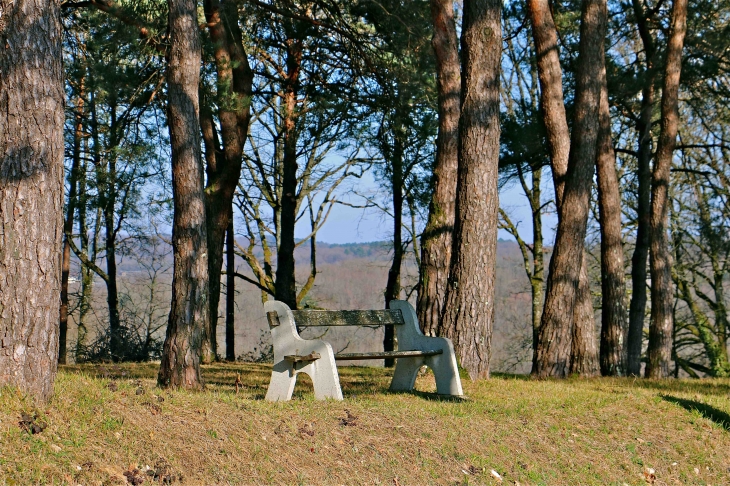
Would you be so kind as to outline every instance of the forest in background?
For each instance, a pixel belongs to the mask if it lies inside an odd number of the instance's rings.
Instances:
[[[240,25],[227,33],[211,28],[202,38],[204,58],[200,90],[203,158],[207,161],[208,228],[219,242],[229,233],[237,238],[211,252],[211,326],[207,356],[239,356],[240,343],[225,353],[225,326],[249,343],[260,338],[238,330],[262,299],[277,298],[294,307],[381,307],[392,298],[408,296],[415,304],[419,282],[428,281],[429,262],[422,262],[434,214],[436,147],[439,120],[431,43],[431,16],[427,2],[358,3],[339,10],[311,10],[295,2],[282,7],[254,2],[237,7]],[[153,243],[172,223],[162,58],[152,27],[165,25],[156,3],[106,3],[87,9],[69,3],[64,10],[68,108],[66,128],[67,220],[68,247],[83,261],[74,308],[77,331],[76,359],[144,359],[155,354],[148,330],[163,331],[167,312],[163,303],[138,307],[121,275],[124,255],[146,256],[145,276],[135,286],[169,285],[169,245]],[[647,296],[632,290],[637,282],[649,282],[646,221],[649,189],[646,171],[659,137],[662,44],[669,36],[670,5],[610,2],[605,56],[613,162],[616,167],[614,213],[619,210],[620,260],[613,250],[613,281],[600,272],[602,239],[600,184],[589,193],[586,265],[589,280],[576,305],[586,327],[571,351],[587,357],[573,372],[590,375],[598,371],[598,348],[611,345],[601,333],[604,293],[612,299],[607,320],[614,328],[614,347],[634,346],[632,367],[646,350],[648,317]],[[724,121],[725,72],[724,41],[716,32],[727,27],[729,9],[722,3],[692,7],[680,102],[682,127],[672,171],[671,210],[675,326],[671,338],[673,374],[725,374],[727,349],[724,285],[729,242],[720,229],[727,215]],[[535,34],[524,26],[535,5],[513,3],[502,11],[499,184],[521,188],[532,212],[532,221],[514,221],[507,207],[499,211],[500,226],[517,240],[509,272],[531,313],[509,318],[516,332],[498,333],[515,307],[495,284],[495,364],[524,359],[504,357],[504,350],[525,349],[525,318],[535,333],[540,326],[549,262],[541,223],[546,212],[556,213],[555,192],[545,179],[555,143],[540,114],[549,115],[539,81]],[[336,273],[327,260],[333,248],[317,244],[317,233],[337,204],[383,213],[395,236],[367,264],[379,265],[380,274],[359,268],[362,302],[334,299],[322,293]],[[578,5],[569,2],[552,5],[561,49],[568,122],[573,116],[579,42]],[[252,299],[225,310],[225,292],[219,290],[235,283],[222,274],[235,274],[240,293]],[[87,314],[94,313],[96,322],[110,321],[102,341],[85,342]],[[367,171],[373,174],[379,189],[362,190],[359,181]],[[205,4],[206,18],[225,13],[224,4]],[[293,224],[312,228],[308,237],[293,240]],[[436,334],[442,318],[425,318],[424,330]],[[231,217],[224,217],[223,194],[233,202]],[[504,279],[504,262],[497,258],[497,283]],[[517,226],[530,227],[533,241],[520,235]],[[459,25],[464,10],[456,3],[453,20]],[[418,302],[422,320],[430,314]],[[521,265],[524,276],[513,275]]]
[[[724,1],[605,0],[500,2],[496,0],[368,1],[297,1],[92,0],[52,2],[29,18],[14,8],[0,25],[8,49],[2,58],[0,138],[3,148],[0,193],[3,227],[0,265],[9,278],[0,283],[3,380],[36,386],[35,394],[46,399],[52,389],[53,357],[119,361],[148,359],[158,353],[154,333],[166,327],[158,383],[164,387],[202,388],[200,364],[235,358],[235,285],[252,285],[263,301],[274,298],[294,309],[318,305],[314,290],[323,267],[317,236],[336,205],[381,211],[392,231],[380,308],[397,298],[414,297],[423,333],[451,338],[460,364],[474,380],[489,377],[499,299],[497,230],[501,228],[515,237],[520,263],[529,282],[532,373],[535,377],[598,376],[727,376],[730,372],[726,286],[730,245],[725,229],[730,212],[727,149],[730,4]],[[169,314],[165,324],[156,304],[133,307],[120,266],[132,256],[144,267],[150,297],[163,282],[169,246],[173,256]],[[499,202],[499,186],[518,186],[530,203],[531,221],[517,221]],[[106,325],[93,335],[87,326],[102,286]],[[549,211],[559,216],[554,242],[545,239],[544,217]],[[72,253],[82,264],[74,301],[70,298]],[[76,342],[69,340],[69,312],[78,311]],[[396,347],[392,326],[385,326],[383,349]],[[366,174],[380,186],[375,192],[360,183]],[[533,240],[522,238],[518,225],[530,226]],[[56,293],[60,299],[60,325],[55,324]],[[417,269],[415,283],[406,280],[410,265]],[[295,239],[295,228],[308,228],[309,235]]]
[[[319,243],[320,274],[306,301],[309,307],[329,309],[375,309],[382,305],[383,288],[391,258],[388,241],[370,243],[336,244]],[[499,285],[496,290],[498,302],[495,329],[493,339],[494,352],[492,364],[494,371],[530,373],[531,331],[529,324],[530,302],[529,283],[521,266],[521,257],[516,243],[501,240],[498,245],[499,260],[497,270]],[[140,336],[139,344],[144,343],[149,333],[151,338],[145,359],[159,359],[169,307],[172,261],[170,247],[162,243],[160,250],[159,270],[154,285],[147,263],[130,256],[119,263],[121,298],[120,314],[124,325]],[[237,360],[269,362],[272,358],[270,334],[259,291],[250,284],[236,288],[235,337]],[[86,324],[89,342],[94,343],[88,351],[80,350],[80,361],[107,360],[105,335],[108,324],[105,287],[97,280]],[[368,351],[382,346],[383,328],[331,328],[326,337],[336,351]],[[77,342],[80,288],[80,263],[76,259],[72,263],[70,293],[72,303],[69,316],[69,342]],[[406,263],[402,277],[405,287],[411,287],[417,282],[418,270],[412,257]],[[368,360],[352,364],[382,366],[382,361]],[[225,330],[220,327],[218,337],[220,343],[225,342]],[[307,259],[306,249],[301,249],[296,257]],[[218,317],[224,318],[226,307],[221,304]],[[416,303],[412,293],[410,301]]]

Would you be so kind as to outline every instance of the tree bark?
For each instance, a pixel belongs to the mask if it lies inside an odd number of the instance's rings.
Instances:
[[[250,119],[250,99],[252,92],[253,75],[242,42],[242,34],[238,21],[237,4],[229,2],[222,3],[217,0],[205,0],[204,7],[209,32],[213,43],[218,86],[220,128],[223,142],[223,152],[212,160],[208,157],[206,167],[207,183],[205,192],[206,198],[206,214],[209,260],[210,324],[203,347],[202,360],[207,363],[216,359],[217,349],[217,326],[220,295],[224,240],[230,220],[233,197],[241,174],[242,156]]]
[[[567,176],[562,201],[559,208],[559,221],[554,250],[550,265],[545,304],[541,324],[537,364],[535,374],[540,377],[552,376],[565,377],[570,370],[570,357],[572,349],[574,310],[581,272],[591,186],[595,162],[598,127],[598,109],[600,97],[599,73],[605,69],[604,58],[604,44],[607,21],[607,9],[605,0],[585,0],[582,5],[582,14],[576,92],[576,104]]]
[[[550,161],[557,208],[560,213],[568,168],[571,142],[565,107],[562,79],[562,72],[559,56],[557,31],[548,0],[528,0],[527,6],[532,28],[537,60],[541,109],[546,129],[550,155]],[[595,374],[598,367],[595,337],[593,310],[587,271],[581,270],[579,276],[576,309],[580,312],[574,312],[570,342],[571,366],[572,372],[590,375]],[[532,374],[536,373],[537,367],[537,342],[534,352]],[[583,254],[582,263],[586,260]],[[536,331],[539,339],[539,329]]]
[[[459,160],[456,205],[456,220],[450,276],[444,313],[438,335],[452,338],[457,357],[472,379],[488,378],[493,325],[497,234],[499,209],[497,183],[500,127],[499,122],[499,80],[501,45],[501,2],[497,0],[465,0],[461,42],[462,50],[462,73],[461,112],[459,128]]]
[[[229,225],[226,234],[226,344],[226,361],[236,361],[235,350],[235,254],[234,241],[235,239],[232,213],[229,219]]]
[[[586,377],[592,377],[600,375],[598,340],[596,334],[595,319],[587,268],[587,256],[584,248],[580,262],[581,267],[578,276],[578,285],[575,296],[575,305],[573,314],[570,361],[570,374]]]
[[[650,378],[661,378],[669,376],[673,336],[673,285],[671,275],[671,255],[668,242],[669,183],[673,154],[676,143],[679,122],[678,99],[682,54],[686,29],[687,7],[687,0],[675,0],[672,9],[672,26],[668,44],[661,103],[661,127],[652,178],[650,231],[651,316],[646,376]]]
[[[196,7],[194,0],[168,0],[169,12],[170,49],[168,56],[168,119],[172,153],[172,167],[174,208],[173,225],[173,252],[174,258],[171,308],[158,378],[158,384],[163,387],[200,389],[204,384],[200,372],[200,355],[204,335],[209,325],[209,304],[207,242],[198,110],[198,90],[201,56]]]
[[[402,231],[402,217],[404,201],[403,192],[403,145],[399,135],[399,125],[394,128],[394,147],[392,151],[393,157],[389,160],[391,171],[391,180],[393,203],[393,257],[389,271],[384,295],[385,301],[385,308],[389,310],[391,301],[399,298],[401,290],[401,282],[400,278],[403,256]],[[384,330],[384,336],[383,343],[384,351],[395,351],[395,331],[393,325],[385,325]],[[384,360],[384,366],[389,367],[394,366],[395,360],[390,358]]]
[[[286,62],[287,70],[284,88],[284,143],[281,180],[281,207],[278,233],[280,237],[280,243],[277,249],[276,292],[275,298],[285,303],[292,309],[297,309],[294,250],[295,246],[294,231],[296,222],[297,204],[297,139],[296,120],[297,100],[302,57],[302,41],[291,39],[287,44],[287,57]]]
[[[72,238],[74,217],[77,205],[78,189],[81,167],[81,154],[83,134],[83,125],[85,94],[84,83],[84,77],[80,77],[79,90],[74,117],[75,121],[72,160],[72,165],[69,178],[69,190],[67,210],[64,225],[64,241],[62,259],[61,300],[59,326],[59,355],[58,360],[59,364],[67,364],[67,358],[68,303],[68,288],[70,272],[71,248],[67,239]]]
[[[431,0],[431,11],[434,27],[434,33],[432,41],[436,63],[439,112],[439,123],[436,155],[433,172],[433,191],[427,223],[422,235],[421,271],[417,305],[418,319],[424,334],[430,336],[436,335],[446,295],[451,257],[455,211],[455,200],[458,163],[458,130],[460,110],[460,72],[458,42],[454,17],[453,0]]]
[[[652,119],[655,95],[654,85],[656,76],[654,65],[654,58],[656,51],[654,40],[649,30],[645,11],[640,0],[633,0],[634,11],[644,50],[646,66],[642,91],[641,110],[636,129],[639,137],[637,164],[638,187],[637,192],[637,231],[631,269],[632,291],[629,313],[629,327],[627,337],[627,375],[639,376],[641,369],[641,355],[647,296],[646,287],[649,250],[650,203],[651,197]]]
[[[41,401],[47,401],[52,395],[58,360],[58,326],[60,299],[63,216],[64,99],[59,1],[1,0],[0,35],[3,44],[0,53],[0,276],[0,385],[11,385]]]
[[[597,160],[598,199],[600,218],[601,244],[602,320],[600,348],[600,367],[602,376],[621,376],[625,375],[624,335],[627,326],[625,300],[624,261],[622,240],[621,203],[618,178],[616,172],[616,160],[611,133],[611,125],[605,72],[602,81],[599,115],[599,127]]]
[[[87,332],[86,321],[86,316],[89,314],[91,298],[93,291],[93,275],[91,270],[85,265],[81,265],[81,292],[79,300],[79,314],[77,328],[77,339],[75,351],[75,362],[80,362],[83,358],[86,346],[86,336]],[[86,207],[87,198],[86,185],[86,173],[87,169],[86,160],[82,158],[81,163],[78,185],[78,218],[80,249],[83,254],[88,254],[89,248],[88,225],[87,226]],[[88,152],[87,142],[84,141],[85,148],[84,152]]]
[[[116,209],[117,193],[116,149],[118,145],[116,111],[116,107],[113,102],[111,106],[110,145],[107,150],[107,168],[104,174],[103,195],[102,199],[105,231],[105,256],[107,267],[106,271],[107,305],[109,315],[110,347],[111,360],[118,361],[124,360],[124,352],[122,340],[117,279],[115,214]]]

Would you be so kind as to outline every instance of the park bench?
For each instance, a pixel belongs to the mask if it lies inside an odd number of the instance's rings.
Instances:
[[[266,397],[270,401],[285,401],[291,399],[298,373],[305,373],[311,377],[316,399],[343,399],[335,360],[354,360],[395,358],[396,362],[390,391],[409,391],[413,389],[418,371],[424,364],[434,372],[438,394],[459,396],[463,394],[453,346],[448,338],[426,337],[421,333],[414,308],[407,301],[393,300],[388,310],[348,311],[292,310],[281,301],[267,301],[265,307],[273,342],[274,362],[271,379]],[[331,344],[319,339],[305,340],[300,337],[298,329],[318,326],[378,326],[395,325],[399,351],[379,352],[345,353],[334,354]]]

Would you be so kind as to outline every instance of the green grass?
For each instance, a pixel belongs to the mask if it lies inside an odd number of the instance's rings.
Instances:
[[[390,371],[376,368],[341,368],[344,402],[314,401],[308,379],[297,385],[292,402],[269,403],[264,400],[270,368],[264,365],[224,364],[205,367],[204,374],[208,384],[204,392],[167,391],[155,388],[156,364],[63,367],[58,374],[53,401],[40,409],[14,389],[0,388],[0,484],[128,484],[123,472],[139,468],[149,484],[155,484],[153,472],[187,484],[496,484],[492,469],[503,477],[505,484],[646,484],[645,469],[654,469],[657,484],[730,484],[730,380],[675,380],[655,381],[627,379],[540,381],[500,375],[476,384],[464,379],[465,400],[448,400],[429,393],[435,389],[431,373],[419,378],[416,393],[387,393]],[[23,412],[37,415],[48,427],[34,436],[18,426]],[[239,372],[245,387],[236,395],[233,384]],[[342,425],[348,409],[357,419],[355,425]]]

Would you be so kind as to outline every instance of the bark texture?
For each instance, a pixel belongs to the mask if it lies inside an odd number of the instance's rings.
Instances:
[[[571,142],[565,107],[561,68],[558,49],[558,38],[557,31],[548,0],[528,0],[527,9],[531,23],[537,59],[538,76],[540,84],[540,101],[542,114],[546,129],[549,148],[551,168],[558,212],[561,208],[568,169]],[[596,375],[598,367],[598,352],[595,340],[594,317],[587,271],[580,271],[578,289],[570,342],[570,372],[587,375]],[[535,331],[538,341],[533,354],[533,374],[537,369],[537,347],[539,347],[539,326]],[[585,254],[581,259],[585,262]]]
[[[284,140],[281,181],[281,207],[279,225],[277,233],[281,236],[277,250],[276,289],[275,298],[285,303],[292,309],[297,309],[297,301],[295,271],[295,259],[294,255],[295,245],[294,233],[297,209],[297,146],[298,136],[296,124],[297,120],[297,98],[299,94],[299,77],[301,70],[303,44],[301,40],[292,38],[287,42],[286,75],[284,86],[284,104],[285,114],[283,122],[284,128]]]
[[[541,326],[537,361],[534,373],[541,377],[554,376],[565,377],[570,370],[573,333],[574,310],[581,272],[592,177],[595,163],[600,93],[599,73],[604,69],[604,43],[607,21],[607,9],[605,0],[584,0],[582,7],[578,68],[576,83],[576,104],[567,176],[562,199],[559,208],[559,221],[554,250],[551,261]]]
[[[209,324],[208,262],[202,162],[201,158],[198,95],[201,55],[196,8],[194,0],[169,0],[170,48],[168,62],[168,120],[171,144],[174,209],[173,226],[173,251],[174,259],[171,308],[158,378],[158,384],[163,387],[202,388],[203,382],[200,373],[200,356],[204,335]]]
[[[0,385],[11,385],[41,401],[47,401],[52,395],[58,357],[58,326],[61,284],[61,260],[63,217],[64,100],[59,2],[51,0],[1,0],[0,5],[0,190]]]
[[[575,303],[572,324],[570,362],[570,374],[586,377],[592,377],[600,375],[598,340],[596,334],[595,317],[587,269],[587,255],[583,248],[580,263],[580,272],[578,276],[578,285],[575,297]]]
[[[600,346],[600,373],[605,376],[621,376],[625,375],[624,337],[627,327],[625,297],[624,261],[622,239],[620,188],[616,171],[616,160],[611,133],[611,125],[606,78],[603,74],[599,114],[599,131],[597,159],[598,199],[600,218],[601,246],[602,318]]]
[[[673,337],[673,284],[671,274],[672,263],[668,240],[669,186],[670,172],[679,124],[678,99],[682,54],[686,29],[687,7],[687,0],[675,0],[672,9],[672,25],[668,45],[661,101],[661,128],[652,177],[650,230],[651,315],[646,376],[652,378],[661,378],[670,376],[670,366]]]
[[[458,180],[457,184],[456,221],[451,268],[446,304],[439,334],[453,340],[457,357],[472,379],[488,378],[489,364],[494,316],[494,301],[498,212],[497,172],[498,168],[500,127],[499,122],[499,75],[501,48],[501,2],[497,0],[466,0],[464,6],[461,44],[462,48],[462,77]]]
[[[640,36],[644,49],[645,67],[640,115],[636,127],[638,134],[637,178],[638,182],[637,197],[637,229],[635,247],[632,257],[631,277],[632,283],[632,294],[629,312],[629,327],[627,337],[627,375],[639,376],[641,369],[641,357],[644,323],[646,312],[647,293],[646,288],[649,247],[650,206],[651,194],[652,118],[655,96],[654,86],[656,75],[654,59],[656,53],[655,42],[649,30],[647,14],[641,0],[633,0],[634,11]]]
[[[231,220],[231,211],[233,196],[241,174],[242,156],[250,119],[250,98],[252,91],[253,76],[242,42],[242,32],[238,23],[237,4],[229,1],[205,0],[204,7],[209,32],[214,45],[214,55],[218,86],[218,115],[223,145],[221,150],[211,122],[210,137],[206,136],[207,129],[201,116],[201,121],[207,153],[211,152],[215,155],[211,157],[206,154],[206,166],[207,184],[205,192],[210,296],[210,323],[203,346],[202,358],[205,363],[216,359],[218,310],[220,299],[225,234]]]
[[[453,0],[431,0],[431,9],[434,31],[432,42],[436,63],[439,112],[439,122],[436,157],[433,172],[433,192],[427,224],[422,235],[421,279],[417,304],[417,314],[423,333],[429,336],[436,336],[446,295],[451,257],[455,211],[455,200],[458,163],[458,130],[460,110],[460,70],[456,28],[454,19]]]

